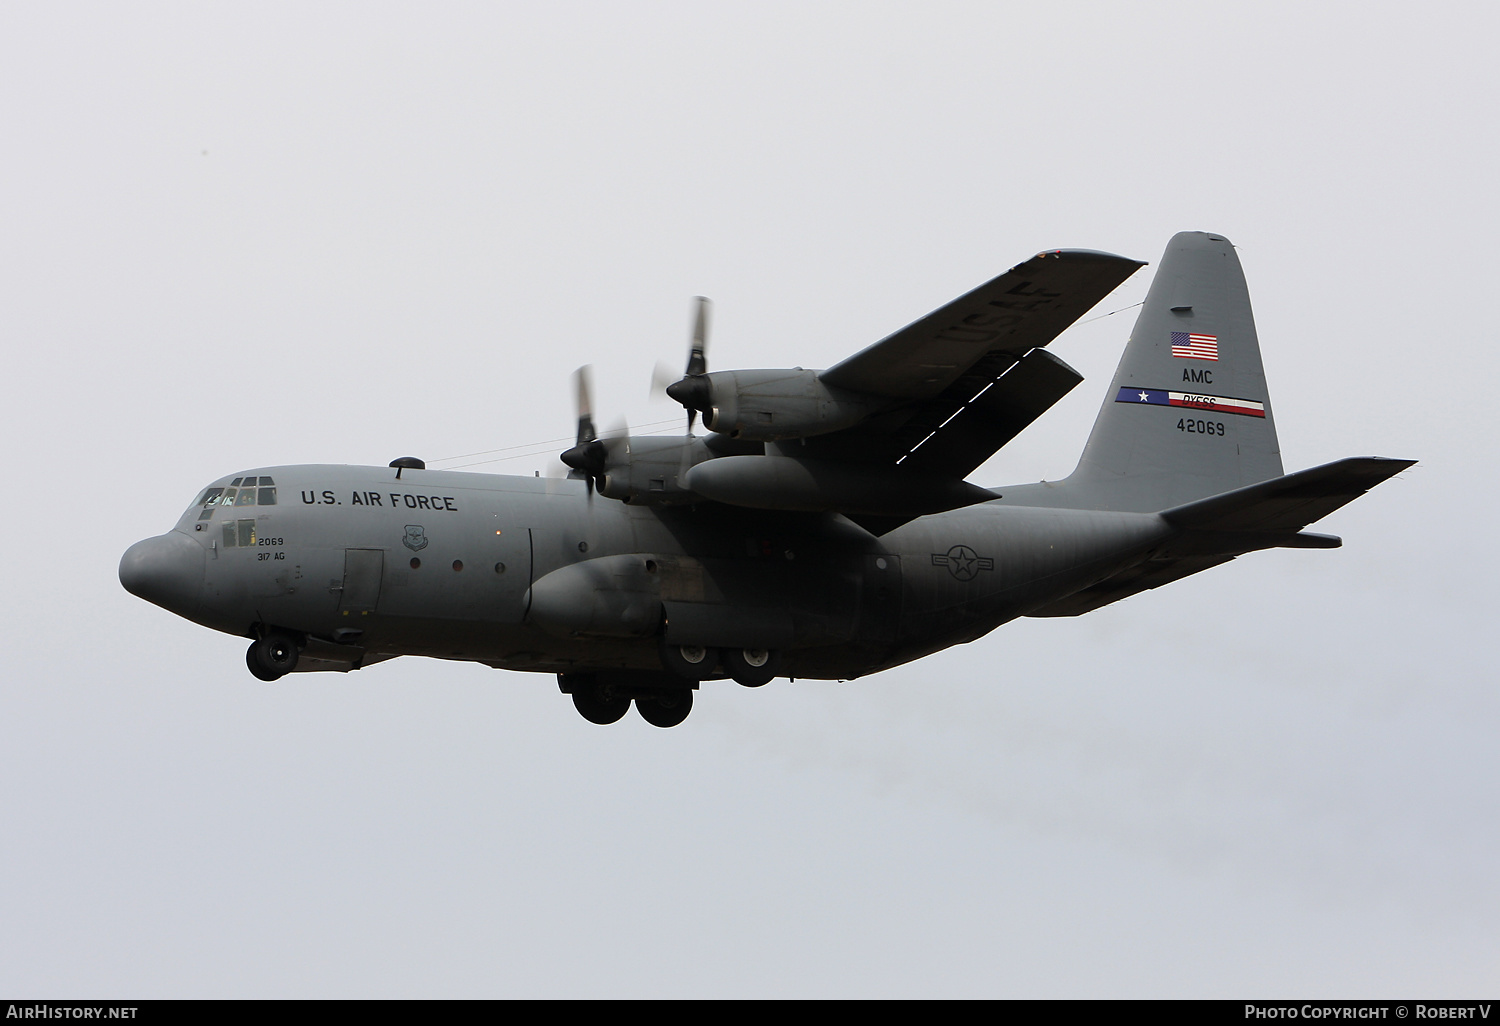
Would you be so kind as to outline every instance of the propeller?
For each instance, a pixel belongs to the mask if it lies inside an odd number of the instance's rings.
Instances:
[[[596,487],[602,487],[602,480],[609,467],[610,456],[619,443],[628,440],[628,426],[622,421],[610,430],[606,438],[600,438],[596,430],[593,418],[592,385],[592,372],[589,364],[579,368],[574,374],[576,394],[577,424],[576,444],[559,455],[561,462],[588,482],[588,490],[591,498]]]
[[[651,378],[650,397],[654,400],[666,397],[667,388],[676,382],[680,376],[679,370],[665,361],[658,359],[654,364]]]
[[[693,327],[687,364],[684,376],[666,387],[666,394],[685,408],[688,414],[688,433],[691,437],[698,412],[708,413],[711,407],[711,387],[707,377],[706,353],[711,303],[707,298],[699,296],[694,299],[695,306]]]
[[[575,405],[577,413],[577,425],[576,444],[559,455],[561,462],[582,476],[586,477],[591,496],[596,478],[602,477],[606,468],[607,450],[603,442],[599,440],[592,417],[592,374],[590,365],[585,365],[574,371],[575,395]]]

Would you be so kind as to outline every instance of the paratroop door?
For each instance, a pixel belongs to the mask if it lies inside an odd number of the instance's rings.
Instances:
[[[379,599],[383,566],[383,549],[346,549],[343,585],[339,609],[348,613],[367,613],[375,610]]]

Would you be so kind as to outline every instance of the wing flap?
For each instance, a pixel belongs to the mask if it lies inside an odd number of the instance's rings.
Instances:
[[[973,397],[950,412],[946,407],[918,414],[912,422],[922,433],[898,462],[905,469],[945,476],[966,477],[1050,408],[1084,379],[1077,371],[1045,349],[1033,349],[995,381],[984,383]],[[904,437],[913,434],[909,425],[901,430]]]

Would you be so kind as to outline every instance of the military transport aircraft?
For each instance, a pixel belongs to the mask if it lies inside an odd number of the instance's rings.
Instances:
[[[412,456],[381,467],[326,465],[255,467],[214,481],[168,533],[136,543],[122,556],[119,577],[128,591],[207,627],[250,639],[248,669],[267,682],[294,671],[350,671],[405,654],[482,662],[495,668],[552,673],[586,720],[610,724],[635,707],[651,725],[682,723],[702,681],[730,680],[755,688],[776,678],[855,679],[980,637],[1017,616],[1075,616],[1264,548],[1336,548],[1339,538],[1301,530],[1415,461],[1354,457],[1284,476],[1247,288],[1235,250],[1222,235],[1188,231],[1171,239],[1076,470],[1064,480],[988,490],[965,478],[1081,381],[1081,376],[1045,347],[1143,264],[1090,250],[1047,250],[829,369],[707,370],[707,305],[700,300],[686,374],[666,390],[688,410],[685,437],[598,437],[581,375],[577,444],[562,454],[567,480],[425,470]],[[700,413],[707,436],[692,433]]]

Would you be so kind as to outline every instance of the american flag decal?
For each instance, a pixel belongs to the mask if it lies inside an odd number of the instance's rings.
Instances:
[[[1175,331],[1170,333],[1171,351],[1173,357],[1211,360],[1218,361],[1218,339],[1216,335]]]

